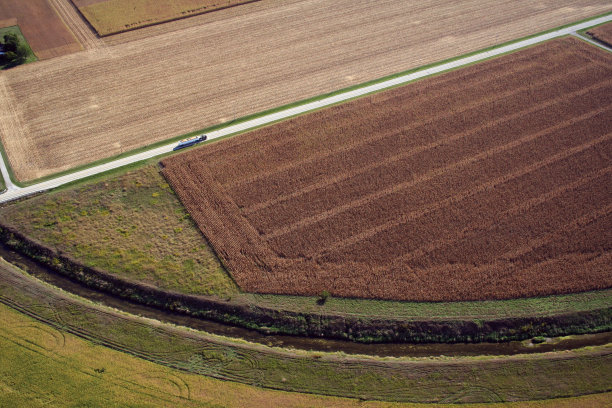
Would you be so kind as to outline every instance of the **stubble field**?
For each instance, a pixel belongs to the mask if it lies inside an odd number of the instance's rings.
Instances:
[[[153,35],[131,41],[62,57],[13,70],[0,77],[0,93],[5,102],[0,106],[1,138],[17,180],[24,181],[46,176],[236,118],[448,58],[612,10],[611,2],[602,0],[548,0],[535,3],[527,0],[508,2],[465,0],[450,3],[442,0],[428,0],[418,4],[397,0],[377,2],[374,10],[367,1],[291,0],[277,3],[261,2],[212,13],[196,26],[184,19],[178,26],[185,28],[172,31],[162,28],[144,32]],[[237,12],[247,6],[249,13]]]
[[[422,301],[476,300],[539,296],[611,287],[612,198],[612,122],[612,55],[570,37],[387,92],[307,115],[202,149],[163,160],[163,172],[194,219],[243,290],[267,293],[313,295],[325,290],[337,296]]]

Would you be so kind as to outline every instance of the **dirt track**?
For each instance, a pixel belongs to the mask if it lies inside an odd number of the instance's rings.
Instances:
[[[612,223],[611,169],[612,59],[610,54],[572,38],[552,42],[468,68],[298,118],[221,143],[163,160],[165,174],[240,286],[247,291],[309,295],[325,290],[340,296],[426,301],[495,299],[554,294],[611,287],[612,277],[609,267]]]
[[[22,128],[17,138],[2,133],[2,139],[15,173],[20,180],[37,178],[244,115],[471,51],[611,10],[610,2],[601,0],[532,2],[527,0],[501,4],[493,1],[465,0],[444,6],[447,2],[431,0],[414,5],[398,0],[378,2],[375,10],[370,9],[371,2],[346,0],[340,2],[308,1],[262,2],[247,6],[250,12],[232,10],[200,20],[207,24],[167,26],[185,28],[87,53],[79,53],[12,70],[3,75],[14,100],[12,105],[20,107]]]

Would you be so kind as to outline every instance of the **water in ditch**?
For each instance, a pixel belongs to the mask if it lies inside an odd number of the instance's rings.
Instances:
[[[389,343],[365,344],[348,341],[272,334],[268,335],[256,331],[153,308],[132,302],[88,288],[52,271],[48,268],[0,244],[0,256],[36,277],[53,285],[90,300],[137,315],[220,335],[241,339],[270,346],[329,352],[343,352],[349,354],[356,354],[399,357],[400,356],[459,356],[482,355],[507,355],[575,349],[586,346],[612,343],[612,332],[575,336],[559,339],[551,339],[541,344],[535,345],[528,341],[516,341],[500,343],[463,343],[449,344],[429,343],[423,344]]]

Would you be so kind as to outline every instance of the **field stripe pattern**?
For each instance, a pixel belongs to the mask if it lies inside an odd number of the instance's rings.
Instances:
[[[341,105],[252,132],[237,140],[227,141],[162,161],[165,175],[242,289],[255,292],[312,295],[325,289],[338,296],[428,301],[495,299],[546,295],[612,287],[611,257],[612,153],[612,56],[574,38],[564,38],[451,73]]]
[[[82,19],[74,5],[70,0],[48,0],[49,4],[51,4],[62,18],[86,50],[93,50],[105,47],[105,43],[96,36],[96,35]]]
[[[258,2],[187,19],[124,37],[134,41],[113,42],[111,46],[28,65],[3,73],[24,118],[24,136],[16,139],[0,134],[16,178],[21,181],[32,180],[117,155],[158,142],[288,104],[486,48],[612,10],[608,0],[545,0],[538,2],[519,0],[510,3],[468,0],[455,1],[429,0],[415,4],[400,0],[378,1],[375,8],[367,1],[290,0],[281,2]],[[25,163],[31,155],[37,160]]]

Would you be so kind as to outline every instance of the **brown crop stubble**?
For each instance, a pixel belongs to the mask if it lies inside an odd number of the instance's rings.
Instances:
[[[312,295],[325,289],[338,296],[427,301],[495,299],[565,293],[611,287],[612,280],[610,248],[612,243],[612,123],[612,56],[569,37],[467,68],[287,121],[238,138],[163,160],[163,172],[244,291]]]

